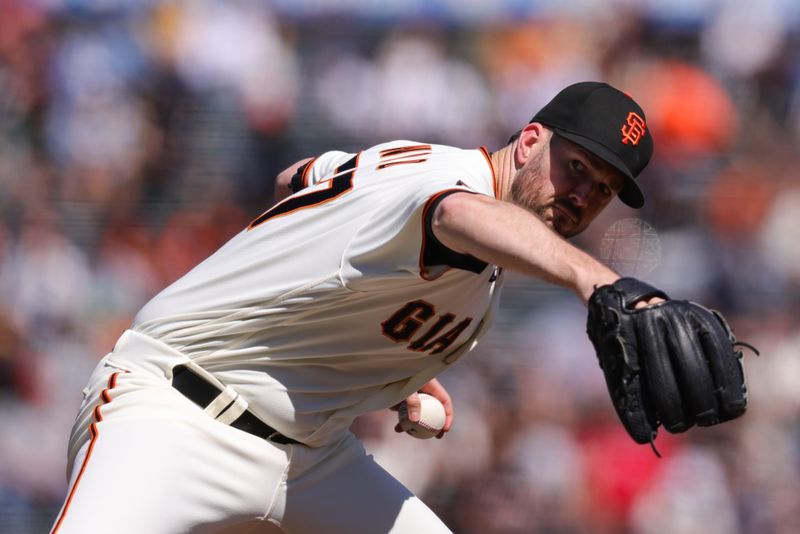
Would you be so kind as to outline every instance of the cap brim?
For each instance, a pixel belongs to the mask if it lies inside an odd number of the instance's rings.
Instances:
[[[624,183],[618,197],[623,203],[633,208],[638,209],[644,206],[644,195],[628,169],[622,160],[612,151],[603,145],[589,138],[566,131],[556,127],[552,129],[559,135],[579,145],[602,159],[615,168],[620,171],[624,178]]]

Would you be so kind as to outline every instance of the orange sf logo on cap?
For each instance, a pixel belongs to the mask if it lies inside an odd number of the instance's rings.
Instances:
[[[626,124],[622,125],[621,131],[623,135],[622,140],[622,144],[630,144],[633,146],[637,146],[643,136],[645,135],[646,127],[645,121],[636,112],[629,112],[626,120]]]

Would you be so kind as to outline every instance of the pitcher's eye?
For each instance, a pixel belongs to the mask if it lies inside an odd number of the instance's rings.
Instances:
[[[585,166],[581,161],[576,159],[573,159],[569,161],[569,165],[571,169],[572,170],[579,173],[582,173],[586,171],[586,167]]]

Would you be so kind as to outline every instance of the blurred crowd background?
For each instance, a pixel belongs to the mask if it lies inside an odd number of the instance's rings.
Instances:
[[[643,277],[675,298],[691,298],[724,311],[740,338],[760,348],[762,357],[745,357],[751,398],[748,415],[730,424],[657,439],[662,458],[629,440],[615,416],[585,330],[585,309],[570,293],[511,275],[495,328],[475,352],[442,377],[457,403],[455,429],[443,440],[419,441],[392,432],[394,413],[373,413],[358,420],[354,429],[384,465],[434,508],[457,533],[789,534],[800,526],[800,205],[800,4],[792,0],[613,0],[396,0],[335,2],[322,0],[0,0],[0,533],[46,532],[65,495],[66,440],[89,372],[146,300],[210,253],[270,205],[275,174],[298,159],[332,149],[352,150],[395,138],[496,149],[563,86],[580,80],[606,80],[633,95],[644,107],[656,144],[654,160],[640,179],[649,201],[637,212],[617,202],[577,242],[627,274]]]

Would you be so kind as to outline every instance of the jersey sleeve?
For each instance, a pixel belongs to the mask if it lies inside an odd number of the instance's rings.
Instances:
[[[453,193],[465,192],[477,195],[477,192],[462,188],[444,190],[432,196],[426,204],[423,210],[423,241],[420,254],[421,275],[430,276],[433,271],[439,270],[443,267],[457,268],[475,273],[480,273],[487,267],[487,263],[471,255],[456,252],[444,245],[435,235],[432,228],[433,213],[440,202]]]
[[[295,193],[309,186],[323,181],[336,174],[338,167],[353,157],[353,154],[340,151],[329,151],[315,157],[297,169],[290,182],[290,189]]]
[[[376,205],[367,221],[355,235],[343,257],[343,272],[346,285],[354,290],[369,290],[392,285],[402,285],[434,280],[453,267],[476,274],[483,272],[488,265],[479,259],[452,251],[436,239],[431,228],[432,217],[437,205],[449,195],[461,192],[480,194],[459,180],[435,179],[425,176],[417,178],[403,177],[406,182],[395,184],[382,194],[379,202],[373,199]]]

